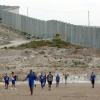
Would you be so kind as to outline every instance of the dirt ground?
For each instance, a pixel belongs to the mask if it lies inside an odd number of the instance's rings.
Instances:
[[[0,88],[0,100],[100,100],[100,85],[98,84],[96,84],[95,88],[91,88],[91,84],[85,84],[81,83],[79,84],[70,84],[64,85],[66,84],[60,84],[60,87],[58,88],[56,88],[54,84],[52,87],[52,89],[50,92],[47,87],[47,86],[42,90],[40,87],[40,85],[36,85],[38,86],[34,89],[34,95],[32,96],[30,96],[29,90],[27,85],[18,85],[14,91],[14,89],[10,89],[10,88],[7,90],[5,90],[1,85]]]

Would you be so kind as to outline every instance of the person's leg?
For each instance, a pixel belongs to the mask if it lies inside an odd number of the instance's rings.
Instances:
[[[12,81],[12,88],[15,88],[15,81]]]
[[[46,84],[46,81],[44,81],[44,88]]]
[[[94,79],[92,83],[92,88],[94,88]]]
[[[65,84],[67,84],[67,79],[65,79]]]
[[[49,86],[49,90],[51,90],[51,83]]]
[[[48,80],[48,87],[50,91],[51,89],[50,80],[49,82]]]
[[[33,94],[33,89],[34,85],[33,84],[29,84],[30,92],[32,96]]]
[[[31,95],[33,95],[33,85],[31,88]]]
[[[94,85],[93,83],[93,87],[94,89]]]
[[[57,87],[59,87],[59,80],[57,83]]]
[[[94,88],[94,84],[92,82],[92,88]]]
[[[13,85],[13,88],[15,88],[15,82]]]
[[[56,83],[56,88],[57,86],[57,81]]]
[[[9,83],[7,81],[6,88],[7,90],[8,88]]]
[[[43,82],[41,80],[41,87],[43,90]]]
[[[34,83],[34,87],[36,87],[36,80]]]
[[[31,95],[33,95],[33,85],[31,84],[29,85],[30,89]]]
[[[58,82],[56,80],[56,87],[58,87]]]
[[[14,80],[13,86],[14,84],[14,89],[15,87],[16,82]]]
[[[94,81],[94,88],[95,86],[95,79]]]
[[[51,90],[52,81],[50,81],[50,88],[49,89]]]
[[[14,83],[12,81],[12,88],[14,88]]]
[[[92,88],[94,88],[94,81],[92,79],[91,84],[92,84]]]
[[[44,88],[45,84],[45,82],[42,83],[42,88]]]
[[[7,83],[5,81],[5,89],[7,89]]]

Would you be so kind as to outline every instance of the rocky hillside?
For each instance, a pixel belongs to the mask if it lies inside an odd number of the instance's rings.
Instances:
[[[13,41],[21,40],[25,39],[25,35],[24,37],[21,32],[15,30],[9,27],[9,28],[1,24],[0,25],[0,45],[3,45],[11,43]]]
[[[89,48],[85,48],[78,46],[72,45],[68,43],[62,42],[64,41],[58,41],[57,39],[56,43],[54,40],[53,44],[51,41],[47,42],[40,41],[34,42],[34,41],[28,44],[26,44],[22,45],[17,48],[6,48],[0,49],[0,74],[7,72],[16,71],[16,73],[21,74],[21,75],[26,72],[30,70],[28,69],[33,69],[37,72],[43,71],[47,71],[48,72],[50,70],[54,71],[59,70],[65,72],[65,71],[75,73],[86,73],[86,72],[94,70],[95,69],[99,74],[100,66],[100,50],[93,49]],[[3,45],[11,43],[13,41],[21,42],[18,40],[25,40],[24,42],[26,42],[26,41],[25,36],[21,35],[23,34],[12,29],[0,25],[0,45],[4,46]]]
[[[72,68],[70,69],[79,68],[90,68],[95,67],[99,68],[100,66],[100,57],[99,55],[94,53],[94,51],[84,48],[85,49],[70,49],[72,48],[66,49],[62,48],[50,47],[39,47],[41,48],[19,50],[9,49],[3,50],[5,49],[0,50],[0,70],[1,72],[8,71],[13,71],[11,70],[18,71],[28,71],[30,69],[34,69],[35,67],[40,68],[46,67],[47,68]]]

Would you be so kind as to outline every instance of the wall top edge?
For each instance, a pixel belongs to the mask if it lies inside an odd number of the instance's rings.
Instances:
[[[15,9],[19,9],[21,7],[17,6],[12,6],[0,5],[0,9],[8,9],[10,8]]]

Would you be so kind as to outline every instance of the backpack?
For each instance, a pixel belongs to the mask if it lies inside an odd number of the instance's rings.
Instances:
[[[5,81],[9,81],[9,77],[7,76],[5,76],[4,79]]]
[[[58,74],[56,77],[56,81],[59,81],[60,80],[60,76]]]
[[[48,82],[49,81],[53,81],[53,77],[50,73],[47,77]]]
[[[40,81],[44,80],[44,76],[42,75],[40,75]]]

